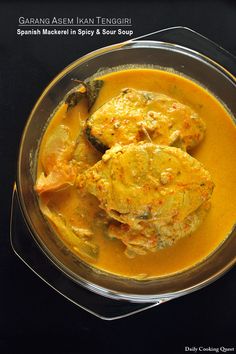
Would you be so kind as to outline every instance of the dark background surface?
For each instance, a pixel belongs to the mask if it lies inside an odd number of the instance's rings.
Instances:
[[[1,3],[0,42],[1,93],[0,98],[1,105],[0,152],[1,159],[0,208],[0,285],[0,353],[153,353],[184,353],[184,346],[227,347],[236,347],[235,330],[236,306],[236,268],[233,269],[217,282],[197,292],[155,308],[128,318],[112,322],[105,322],[94,317],[67,301],[39,279],[14,255],[9,242],[9,226],[11,193],[16,171],[17,152],[22,131],[28,116],[37,98],[53,77],[67,65],[82,55],[102,46],[126,39],[126,37],[76,38],[31,37],[21,38],[16,36],[18,16],[33,17],[44,17],[53,16],[68,17],[72,16],[87,17],[99,16],[108,17],[131,17],[134,24],[134,37],[159,29],[171,26],[180,25],[189,27],[208,37],[236,55],[236,2],[230,1],[144,1],[128,2],[121,1],[107,2],[76,1],[72,2],[16,2]]]

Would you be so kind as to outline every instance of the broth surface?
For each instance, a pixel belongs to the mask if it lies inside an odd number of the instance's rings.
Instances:
[[[121,90],[127,87],[142,90],[162,93],[176,99],[182,103],[189,106],[199,114],[206,124],[206,132],[204,140],[189,153],[201,162],[210,173],[215,184],[215,188],[211,200],[211,208],[207,216],[199,228],[191,236],[180,239],[176,244],[169,248],[161,249],[156,252],[129,258],[124,254],[125,246],[120,240],[109,238],[106,233],[98,201],[94,196],[80,193],[74,186],[55,192],[47,192],[40,196],[40,204],[48,203],[48,207],[63,215],[64,219],[76,227],[84,229],[90,227],[93,232],[93,240],[99,247],[98,259],[94,262],[78,253],[79,257],[96,268],[122,276],[142,278],[169,275],[193,266],[211,254],[224,240],[232,229],[236,219],[236,210],[235,206],[236,194],[236,131],[232,118],[220,102],[206,90],[189,79],[173,73],[154,69],[129,69],[121,71],[113,72],[98,78],[104,80],[104,84],[90,113],[95,111],[110,99],[119,94]],[[45,145],[56,127],[62,124],[68,128],[74,142],[82,134],[85,122],[88,116],[86,103],[82,101],[76,106],[68,111],[65,103],[59,107],[51,120],[42,140],[39,153],[37,175],[39,176],[43,170],[42,157]],[[102,154],[98,152],[82,137],[78,153],[89,167],[101,159]],[[62,234],[60,236],[73,252],[77,252],[72,241]]]

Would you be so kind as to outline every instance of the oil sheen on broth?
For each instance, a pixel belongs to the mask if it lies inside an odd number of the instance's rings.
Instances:
[[[89,114],[86,100],[82,100],[74,107],[69,110],[65,102],[59,106],[49,124],[42,139],[39,152],[37,173],[38,181],[42,175],[49,176],[42,193],[38,186],[40,208],[59,236],[69,248],[85,262],[98,269],[118,275],[129,277],[142,278],[163,276],[182,271],[201,261],[214,251],[224,240],[231,231],[236,219],[236,212],[234,204],[236,193],[235,173],[236,165],[236,130],[232,118],[220,102],[202,87],[186,78],[171,72],[153,69],[135,68],[108,73],[98,78],[105,82]],[[188,152],[204,166],[211,176],[215,186],[211,199],[211,207],[200,226],[189,236],[181,238],[170,247],[165,247],[154,252],[127,257],[125,252],[126,246],[117,238],[112,238],[108,236],[109,221],[104,210],[99,207],[99,202],[96,196],[80,189],[79,175],[84,173],[102,159],[103,153],[99,152],[88,140],[85,133],[86,121],[95,112],[107,102],[117,96],[126,88],[150,92],[167,96],[188,107],[199,115],[206,126],[205,136],[201,142]],[[65,183],[58,188],[57,183],[58,179],[63,178]],[[86,256],[86,251],[95,253],[95,257]],[[64,165],[64,159],[70,160],[70,164]],[[94,244],[98,247],[93,250],[90,243]],[[53,168],[57,160],[58,169]],[[76,169],[72,160],[77,161]],[[48,181],[51,187],[47,189]],[[68,224],[71,232],[68,232]]]

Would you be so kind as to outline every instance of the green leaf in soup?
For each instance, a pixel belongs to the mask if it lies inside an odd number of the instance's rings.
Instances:
[[[67,97],[65,101],[65,102],[68,106],[67,111],[72,108],[76,106],[81,100],[83,97],[87,98],[88,102],[88,109],[89,111],[95,102],[103,85],[103,80],[91,80],[87,82],[82,81],[80,80],[74,79],[74,81],[80,83],[79,87],[77,87],[75,91],[71,92]],[[81,87],[84,87],[85,91],[79,91]]]
[[[102,80],[92,80],[86,83],[88,103],[88,109],[90,110],[93,105],[95,102],[104,83],[104,81]]]
[[[74,107],[80,102],[83,97],[85,97],[85,93],[79,91],[75,91],[71,93],[67,96],[67,97],[65,101],[65,102],[67,105],[67,111]]]

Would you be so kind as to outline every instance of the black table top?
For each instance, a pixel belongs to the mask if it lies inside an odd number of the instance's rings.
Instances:
[[[16,172],[17,153],[23,128],[30,112],[37,98],[53,77],[67,65],[82,55],[100,47],[130,38],[126,36],[76,37],[37,36],[21,37],[16,35],[19,17],[70,17],[74,16],[85,17],[131,17],[135,37],[158,29],[179,25],[189,27],[210,38],[236,56],[236,3],[232,1],[140,1],[126,2],[122,0],[113,2],[103,1],[39,2],[33,1],[1,2],[0,25],[1,115],[0,143],[1,169],[1,200],[0,277],[1,284],[0,299],[0,353],[174,353],[193,352],[195,346],[198,352],[205,348],[205,352],[221,352],[223,347],[236,349],[235,329],[236,307],[236,268],[233,269],[215,283],[201,290],[131,317],[111,322],[103,321],[80,309],[66,300],[38,278],[14,255],[9,242],[9,227],[11,194]]]

